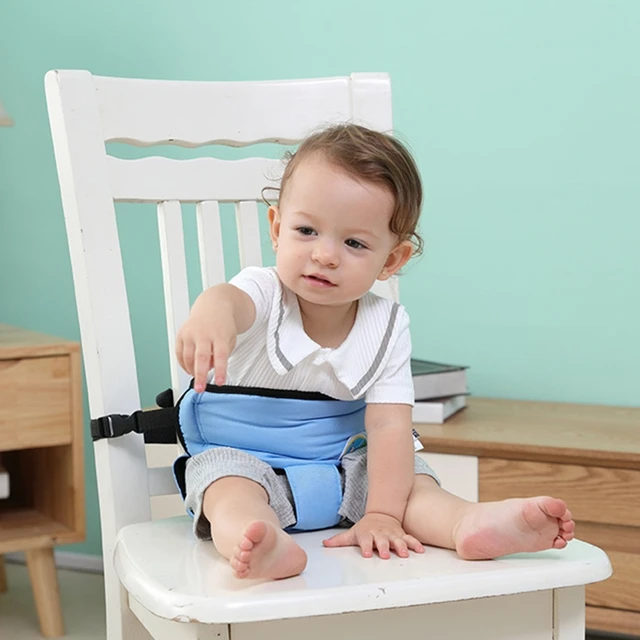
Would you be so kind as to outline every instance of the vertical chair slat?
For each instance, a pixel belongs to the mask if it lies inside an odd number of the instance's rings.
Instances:
[[[160,202],[158,208],[158,218],[163,279],[167,325],[172,387],[176,400],[187,385],[189,380],[188,374],[179,367],[175,353],[176,333],[189,316],[189,299],[188,286],[181,207],[178,201]]]
[[[379,131],[391,132],[393,125],[392,111],[391,88],[388,78],[382,74],[370,73],[358,73],[350,75],[352,118],[356,121]],[[399,302],[399,282],[397,276],[393,276],[385,281],[376,281],[371,290],[376,294]]]
[[[198,239],[202,284],[203,290],[225,281],[224,251],[219,206],[217,201],[204,201],[196,204],[196,212]]]
[[[262,257],[258,211],[258,204],[254,201],[244,201],[236,203],[236,215],[240,261],[241,268],[252,266],[262,266]]]

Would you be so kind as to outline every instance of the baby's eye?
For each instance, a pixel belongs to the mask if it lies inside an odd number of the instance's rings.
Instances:
[[[350,247],[356,249],[364,249],[368,248],[365,245],[358,241],[354,239],[349,239],[345,241],[345,244]]]
[[[309,227],[303,227],[298,227],[297,230],[300,234],[307,236],[311,235],[315,233],[313,229]]]

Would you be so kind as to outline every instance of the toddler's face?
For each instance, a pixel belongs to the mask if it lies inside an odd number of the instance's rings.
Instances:
[[[357,180],[326,160],[322,154],[314,154],[304,159],[295,169],[278,207],[269,208],[271,235],[277,255],[276,262],[279,276],[284,284],[301,298],[309,303],[334,306],[347,305],[363,296],[378,278],[385,279],[401,267],[411,254],[411,244],[398,242],[398,238],[388,229],[394,206],[393,196],[383,187]],[[402,264],[396,265],[400,256]]]

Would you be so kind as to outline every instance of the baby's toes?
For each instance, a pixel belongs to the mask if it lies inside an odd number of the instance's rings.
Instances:
[[[572,520],[565,522],[560,521],[559,526],[560,524],[560,531],[563,533],[569,533],[573,534],[575,530],[575,522]]]
[[[252,551],[243,550],[240,546],[236,546],[234,549],[229,562],[233,565],[234,563],[239,566],[241,565],[245,567],[249,565],[252,555]]]
[[[251,551],[247,551],[239,550],[235,555],[235,556],[240,562],[245,564],[249,564],[250,561],[252,556],[252,552]]]
[[[566,522],[572,521],[572,515],[570,510],[566,509],[565,513],[559,518],[561,521]]]
[[[571,521],[565,522],[559,521],[559,528],[558,535],[557,539],[561,539],[567,542],[574,538],[575,524],[574,520],[569,520]]]
[[[233,556],[229,562],[231,567],[238,576],[241,577],[249,571],[249,567],[248,563],[243,561],[237,556]]]
[[[563,500],[546,496],[543,496],[537,499],[537,504],[548,516],[563,519],[568,511],[566,503]]]
[[[246,551],[250,551],[252,550],[254,546],[254,542],[246,536],[243,536],[240,541],[236,547],[236,550],[241,549],[239,550]]]
[[[566,547],[567,545],[567,540],[563,537],[559,535],[554,540],[553,545],[552,545],[554,549],[562,549]]]

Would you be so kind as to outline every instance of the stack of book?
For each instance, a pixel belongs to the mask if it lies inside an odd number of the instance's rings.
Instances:
[[[466,371],[467,367],[433,362],[417,359],[411,359],[412,376],[415,390],[415,404],[413,410],[413,423],[435,423],[442,424],[449,417],[465,407],[468,393]]]

